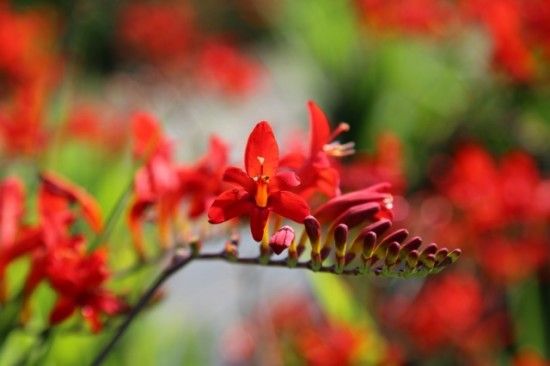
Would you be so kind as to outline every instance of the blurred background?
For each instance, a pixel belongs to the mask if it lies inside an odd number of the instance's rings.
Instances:
[[[307,100],[316,100],[334,125],[344,120],[352,127],[343,140],[356,142],[357,154],[340,162],[343,190],[351,190],[387,180],[393,186],[396,224],[449,248],[463,248],[463,258],[449,269],[426,280],[346,278],[282,269],[248,268],[220,263],[194,263],[173,278],[160,297],[131,329],[106,364],[119,365],[548,365],[550,354],[550,96],[550,2],[546,0],[232,0],[95,1],[79,0],[0,0],[0,176],[23,176],[27,187],[27,206],[34,206],[37,171],[54,170],[83,186],[98,199],[104,214],[111,211],[135,173],[130,151],[130,115],[145,110],[159,117],[180,161],[189,163],[206,153],[208,137],[214,133],[231,145],[231,161],[239,165],[248,133],[258,120],[271,121],[283,150],[308,133]],[[110,334],[109,326],[99,335],[67,325],[49,345],[41,362],[47,365],[77,365],[89,363]],[[29,326],[1,336],[0,365],[14,365],[32,344],[35,336],[29,329],[41,329],[53,302],[52,290],[42,285],[33,301],[40,305]],[[110,239],[110,263],[115,273],[132,263],[128,231],[122,218]],[[111,286],[133,300],[150,283],[157,268],[150,267],[113,280]],[[10,281],[21,281],[26,263],[9,266]],[[255,253],[255,243],[244,243],[243,253]],[[145,228],[146,239],[154,242],[155,228]]]

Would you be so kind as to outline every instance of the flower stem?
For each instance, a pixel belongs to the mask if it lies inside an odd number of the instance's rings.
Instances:
[[[125,319],[122,324],[118,327],[113,336],[96,357],[92,363],[93,366],[101,365],[117,343],[121,338],[137,315],[143,310],[153,297],[161,286],[176,272],[190,262],[194,257],[190,256],[186,257],[182,257],[177,254],[174,255],[170,264],[162,271],[144,294],[140,298]]]
[[[233,263],[245,265],[252,265],[290,268],[288,263],[286,259],[280,260],[273,260],[260,257],[238,257],[236,258],[229,256],[224,252],[217,253],[200,253],[195,256],[191,255],[183,256],[177,254],[173,256],[170,265],[163,270],[144,294],[140,298],[137,303],[126,317],[122,324],[119,326],[110,340],[96,357],[91,366],[100,366],[127,330],[132,322],[136,317],[147,305],[161,286],[175,273],[193,260],[221,260],[229,263]],[[291,268],[299,268],[319,272],[338,274],[334,266],[314,267],[310,261],[306,262],[297,262]],[[340,273],[348,275],[358,275],[362,273],[356,269],[344,270]]]
[[[123,210],[124,209],[132,191],[134,179],[132,178],[120,195],[113,208],[112,208],[103,228],[97,235],[93,241],[90,244],[88,248],[88,252],[91,252],[106,241],[110,235],[118,219],[121,215]]]

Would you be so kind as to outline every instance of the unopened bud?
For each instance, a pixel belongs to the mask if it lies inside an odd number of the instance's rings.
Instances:
[[[390,234],[382,240],[382,244],[388,244],[392,242],[402,243],[407,237],[409,232],[405,229],[399,229]]]
[[[237,259],[238,257],[238,248],[239,240],[238,236],[232,236],[230,240],[229,240],[225,243],[224,252],[225,257],[232,261]]]
[[[191,255],[195,257],[199,255],[202,248],[202,243],[198,237],[194,237],[189,243],[189,245],[191,249]]]
[[[421,257],[424,257],[430,254],[434,254],[437,252],[438,248],[438,246],[434,243],[432,243],[424,248],[421,253]]]
[[[438,265],[444,261],[447,257],[448,253],[449,253],[447,248],[443,248],[439,250],[438,250],[435,255],[436,262]]]
[[[400,259],[405,259],[409,252],[413,250],[418,250],[422,243],[422,239],[420,237],[416,236],[412,238],[406,243],[401,246],[400,254],[399,255]]]
[[[294,240],[295,236],[294,230],[289,226],[284,226],[276,231],[271,237],[269,243],[270,248],[274,253],[279,254],[288,248]]]
[[[406,258],[406,264],[409,269],[410,270],[414,270],[416,267],[418,263],[419,256],[419,252],[416,250],[412,250],[414,251],[409,252]]]
[[[396,242],[392,242],[388,247],[386,254],[385,262],[386,266],[390,267],[394,265],[399,257],[400,245]]]
[[[310,215],[305,218],[304,223],[305,229],[308,237],[312,246],[312,252],[316,253],[320,253],[320,223],[314,216]]]
[[[365,235],[365,236],[363,240],[363,249],[362,254],[364,259],[367,259],[371,257],[377,238],[377,236],[374,232],[370,232]]]
[[[435,265],[436,260],[434,254],[423,255],[423,253],[420,257],[420,260],[423,265],[427,268],[429,269],[433,269]]]
[[[451,258],[451,263],[453,263],[457,261],[460,256],[462,252],[461,249],[456,249],[449,253],[447,257],[450,258]]]
[[[334,233],[334,237],[337,257],[344,257],[346,251],[346,247],[348,236],[348,226],[345,224],[339,224],[335,229]]]

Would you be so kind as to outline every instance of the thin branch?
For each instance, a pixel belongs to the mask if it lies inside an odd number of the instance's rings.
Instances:
[[[141,297],[137,303],[126,317],[122,324],[117,329],[111,340],[107,343],[92,363],[93,366],[100,366],[126,331],[134,319],[146,306],[154,296],[159,289],[172,275],[195,258],[191,256],[182,258],[182,257],[176,254],[173,258],[171,263],[160,273],[153,283]]]

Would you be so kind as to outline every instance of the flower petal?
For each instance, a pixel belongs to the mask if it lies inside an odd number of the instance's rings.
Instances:
[[[48,195],[52,195],[56,197],[64,197],[71,203],[77,203],[81,207],[83,215],[90,226],[94,231],[99,232],[103,226],[100,207],[96,200],[87,192],[82,188],[62,178],[51,172],[45,172],[41,174],[42,186],[44,190],[45,196],[41,195],[41,199],[46,199]],[[49,204],[45,203],[43,204],[46,206]]]
[[[309,100],[308,106],[310,117],[311,139],[311,156],[315,156],[316,152],[322,151],[324,145],[328,143],[328,139],[330,138],[330,126],[327,118],[323,111],[321,110],[315,102]]]
[[[134,156],[139,159],[147,160],[153,152],[157,149],[163,138],[162,130],[157,120],[152,116],[146,113],[141,112],[134,115],[132,119],[133,151]]]
[[[238,216],[241,216],[250,213],[254,207],[253,200],[249,193],[242,189],[234,189],[228,190],[219,195],[208,210],[208,216],[210,224],[216,224],[224,222]]]
[[[250,226],[252,235],[254,240],[258,242],[262,240],[264,232],[265,227],[269,216],[269,209],[262,207],[254,206],[250,212]]]
[[[8,178],[0,183],[0,248],[5,248],[11,244],[15,240],[20,221],[24,210],[24,190],[22,182],[16,178]]]
[[[245,190],[252,195],[256,194],[255,193],[256,187],[256,183],[246,172],[239,168],[233,167],[228,167],[225,171],[223,176],[223,180],[229,183],[233,183],[239,185]]]
[[[49,321],[51,325],[56,325],[60,323],[72,315],[76,309],[76,304],[74,299],[62,296],[58,298],[54,307],[49,316]]]
[[[305,217],[311,213],[308,205],[304,199],[298,195],[287,191],[278,191],[269,196],[268,206],[272,209],[272,211],[284,217],[300,223],[304,221]]]
[[[282,171],[277,173],[272,182],[273,185],[278,188],[283,190],[288,189],[299,186],[301,182],[299,178],[294,171]]]
[[[270,176],[274,175],[279,163],[279,152],[277,143],[272,129],[269,123],[265,121],[260,121],[255,127],[249,136],[245,152],[245,169],[249,176],[254,177],[262,175]]]

